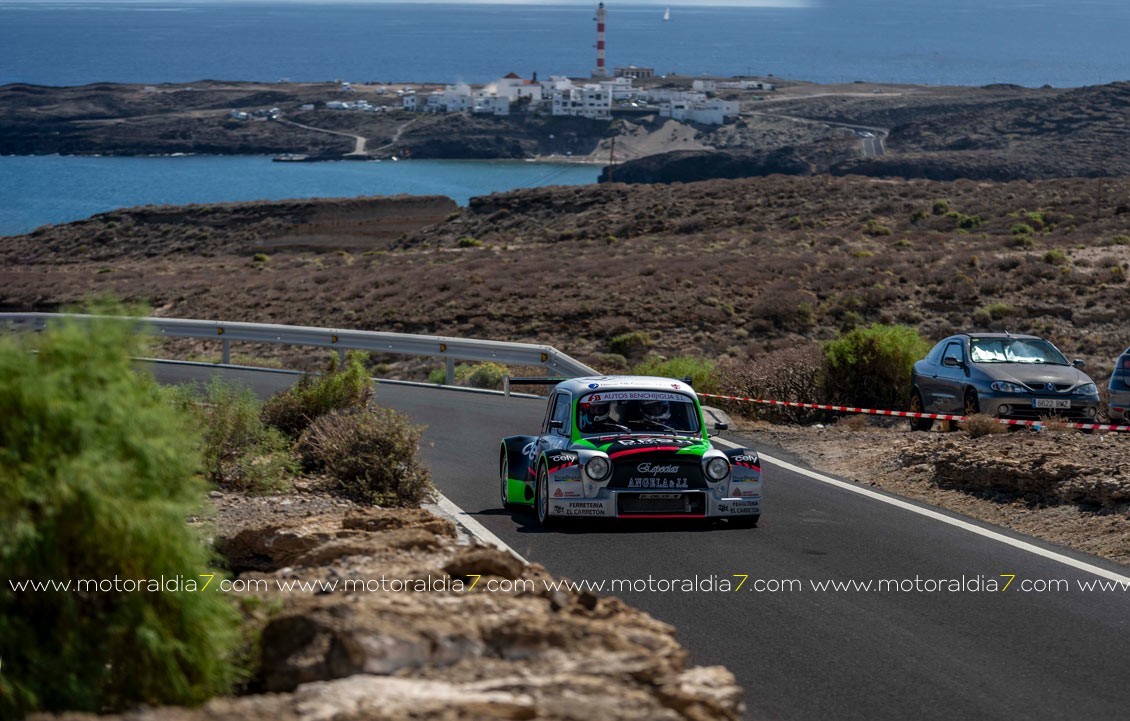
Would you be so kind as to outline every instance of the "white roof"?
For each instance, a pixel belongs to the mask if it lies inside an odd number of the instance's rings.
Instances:
[[[596,390],[620,390],[677,392],[685,394],[697,399],[696,394],[691,386],[678,379],[648,376],[614,375],[586,377],[569,379],[560,383],[556,387],[576,395]]]

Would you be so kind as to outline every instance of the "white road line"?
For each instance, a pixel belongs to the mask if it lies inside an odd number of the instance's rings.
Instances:
[[[1130,584],[1130,577],[1107,570],[1005,535],[913,504],[905,501],[878,493],[865,487],[832,478],[766,455],[759,453],[761,459],[785,469],[824,483],[954,526],[975,534],[1101,577],[1124,584]],[[733,448],[744,447],[716,437],[711,441]]]
[[[512,548],[485,527],[467,512],[459,507],[442,494],[436,491],[437,498],[436,505],[445,513],[451,516],[454,520],[465,528],[474,536],[485,543],[493,546],[511,554],[524,564],[528,565],[528,561]]]

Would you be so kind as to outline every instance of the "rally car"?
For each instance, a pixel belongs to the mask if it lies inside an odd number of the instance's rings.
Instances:
[[[697,395],[687,382],[666,378],[635,376],[573,378],[558,383],[550,394],[539,435],[505,437],[500,445],[500,498],[505,508],[533,507],[539,524],[546,525],[563,518],[635,518],[666,519],[727,518],[738,525],[755,525],[759,519],[762,489],[759,457],[755,451],[743,448],[722,450],[711,443]]]

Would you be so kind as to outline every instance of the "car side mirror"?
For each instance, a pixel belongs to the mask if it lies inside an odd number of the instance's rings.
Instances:
[[[1073,366],[1077,368],[1082,368],[1085,366],[1085,362],[1081,359],[1075,359],[1073,362]]]
[[[710,438],[715,437],[720,432],[728,430],[728,424],[724,422],[715,422],[712,431],[707,433],[707,437]]]
[[[960,359],[950,356],[946,356],[942,361],[942,365],[948,367],[961,367],[964,365]]]

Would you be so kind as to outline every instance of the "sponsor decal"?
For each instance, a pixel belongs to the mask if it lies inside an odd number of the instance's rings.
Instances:
[[[689,485],[687,478],[649,478],[633,477],[628,480],[627,487],[632,488],[655,489],[687,489]]]
[[[603,504],[595,502],[571,502],[567,503],[556,503],[552,506],[554,515],[581,517],[593,517],[605,515],[605,509]]]
[[[524,446],[522,450],[522,455],[531,460],[532,460],[536,457],[537,451],[537,441],[532,441]]]
[[[680,467],[675,464],[654,464],[645,462],[637,465],[637,472],[643,474],[675,474],[680,471]]]
[[[718,504],[718,511],[722,513],[748,513],[759,509],[758,503],[753,501],[732,501]]]
[[[597,383],[592,383],[588,385],[589,390],[590,389],[595,389],[599,388],[599,384]]]
[[[590,402],[638,400],[662,400],[672,402],[692,403],[691,399],[682,394],[665,391],[651,390],[653,391],[607,391],[600,394],[591,394],[586,398]]]
[[[553,494],[554,498],[559,498],[563,497],[563,493],[561,489],[557,488]]]

